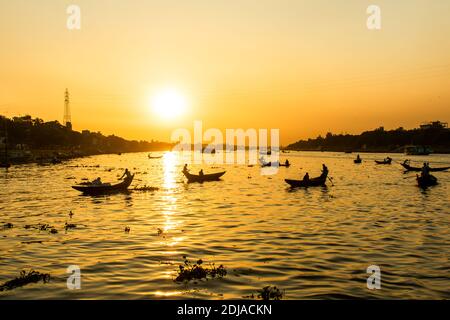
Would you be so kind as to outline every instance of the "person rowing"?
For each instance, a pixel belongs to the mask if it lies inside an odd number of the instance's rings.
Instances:
[[[124,178],[124,180],[128,181],[129,180],[133,178],[133,177],[128,169],[125,169],[125,173],[124,171],[123,175],[118,179],[121,180]]]
[[[286,159],[285,162],[285,166],[288,167],[290,166],[290,163],[288,159]]]
[[[189,172],[188,168],[188,164],[185,164],[182,171],[184,173],[188,173]]]
[[[322,175],[327,175],[329,171],[326,165],[324,164],[322,164]]]

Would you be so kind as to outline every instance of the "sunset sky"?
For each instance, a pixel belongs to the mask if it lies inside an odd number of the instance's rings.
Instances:
[[[280,128],[281,144],[291,143],[301,138],[315,137],[328,131],[355,133],[381,126],[386,128],[415,127],[427,120],[450,121],[450,0],[341,0],[226,0],[78,0],[68,1],[46,0],[0,0],[0,113],[9,116],[30,114],[48,120],[62,120],[65,87],[70,88],[72,120],[75,130],[88,129],[135,139],[155,139],[169,141],[172,130],[180,127],[191,128],[194,120],[202,120],[204,128]],[[169,89],[185,103],[185,113],[162,117],[153,110],[155,99]],[[381,6],[382,26],[380,31],[366,29],[367,8],[371,3]],[[81,7],[81,30],[68,30],[66,9],[71,3]]]

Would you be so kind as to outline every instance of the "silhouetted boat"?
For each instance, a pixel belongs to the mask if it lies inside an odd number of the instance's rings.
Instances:
[[[362,159],[354,159],[354,163],[357,164],[358,164],[362,163]]]
[[[189,183],[192,182],[201,182],[199,183],[210,181],[215,181],[220,180],[220,178],[227,172],[223,171],[225,172],[221,172],[210,174],[197,175],[191,174],[188,172],[183,172],[183,173],[186,177],[187,178]]]
[[[323,186],[326,184],[326,180],[328,175],[328,172],[318,177],[307,180],[309,181],[299,180],[285,179],[285,182],[289,184],[292,187],[306,187]]]
[[[163,157],[164,156],[151,156],[151,154],[148,154],[148,158],[151,159],[159,159]]]
[[[437,178],[431,175],[430,175],[426,178],[425,178],[422,176],[417,175],[417,182],[419,187],[424,188],[431,186],[438,185]]]
[[[405,169],[407,171],[413,171],[418,172],[422,171],[422,168],[418,167],[410,166],[409,164],[405,163],[401,163],[401,164]],[[432,172],[445,171],[450,169],[450,167],[441,167],[439,168],[429,168],[429,171]]]
[[[386,158],[388,159],[380,160],[375,160],[375,163],[378,164],[390,164],[392,163],[392,159],[390,158]]]
[[[97,185],[87,184],[72,186],[72,188],[83,193],[84,194],[93,195],[106,194],[122,192],[126,191],[132,182],[134,177],[134,173],[129,179],[125,178],[122,182],[115,184],[105,184]]]

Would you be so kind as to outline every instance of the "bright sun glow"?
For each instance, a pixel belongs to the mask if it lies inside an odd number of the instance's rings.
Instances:
[[[166,89],[157,93],[152,99],[151,103],[154,113],[163,118],[168,119],[172,119],[177,117],[183,114],[186,110],[187,104],[185,97],[179,92],[173,89]]]

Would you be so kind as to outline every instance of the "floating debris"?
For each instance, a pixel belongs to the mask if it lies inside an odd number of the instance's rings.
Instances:
[[[16,278],[12,280],[8,281],[0,286],[0,291],[5,291],[12,290],[16,288],[24,286],[31,283],[37,283],[41,281],[45,283],[49,282],[50,278],[50,274],[42,273],[32,270],[31,269],[28,273],[24,270],[23,269],[20,273],[19,277]]]
[[[11,223],[7,223],[3,225],[3,229],[10,229],[14,227],[15,226]]]
[[[70,220],[73,216],[75,214],[71,211],[70,210],[69,214]]]
[[[203,262],[200,258],[194,265],[184,256],[183,257],[185,260],[183,265],[179,265],[178,275],[175,280],[177,282],[181,282],[185,281],[188,282],[194,280],[208,279],[208,276],[212,278],[217,278],[215,277],[221,278],[226,276],[227,272],[223,264],[216,268],[214,263],[210,264],[209,267],[202,267]]]
[[[258,291],[258,298],[266,301],[269,300],[281,300],[283,297],[284,293],[275,286],[267,286],[263,288],[261,289],[263,290]]]
[[[65,226],[65,230],[67,231],[69,229],[73,229],[77,227],[77,226],[76,224],[68,223],[66,221]]]
[[[52,226],[48,224],[44,224],[38,223],[39,224],[29,225],[25,225],[24,228],[27,229],[35,229],[41,231],[47,231],[53,234],[54,234],[58,233],[57,229]]]
[[[157,233],[158,235],[162,235],[164,233],[163,229],[159,228],[157,228]]]
[[[132,189],[129,190],[136,191],[142,191],[147,192],[156,191],[160,189],[157,187],[153,187],[145,185],[142,187],[136,187]]]
[[[129,226],[126,226],[124,231],[126,232],[124,233],[129,233],[131,229],[130,228]]]

